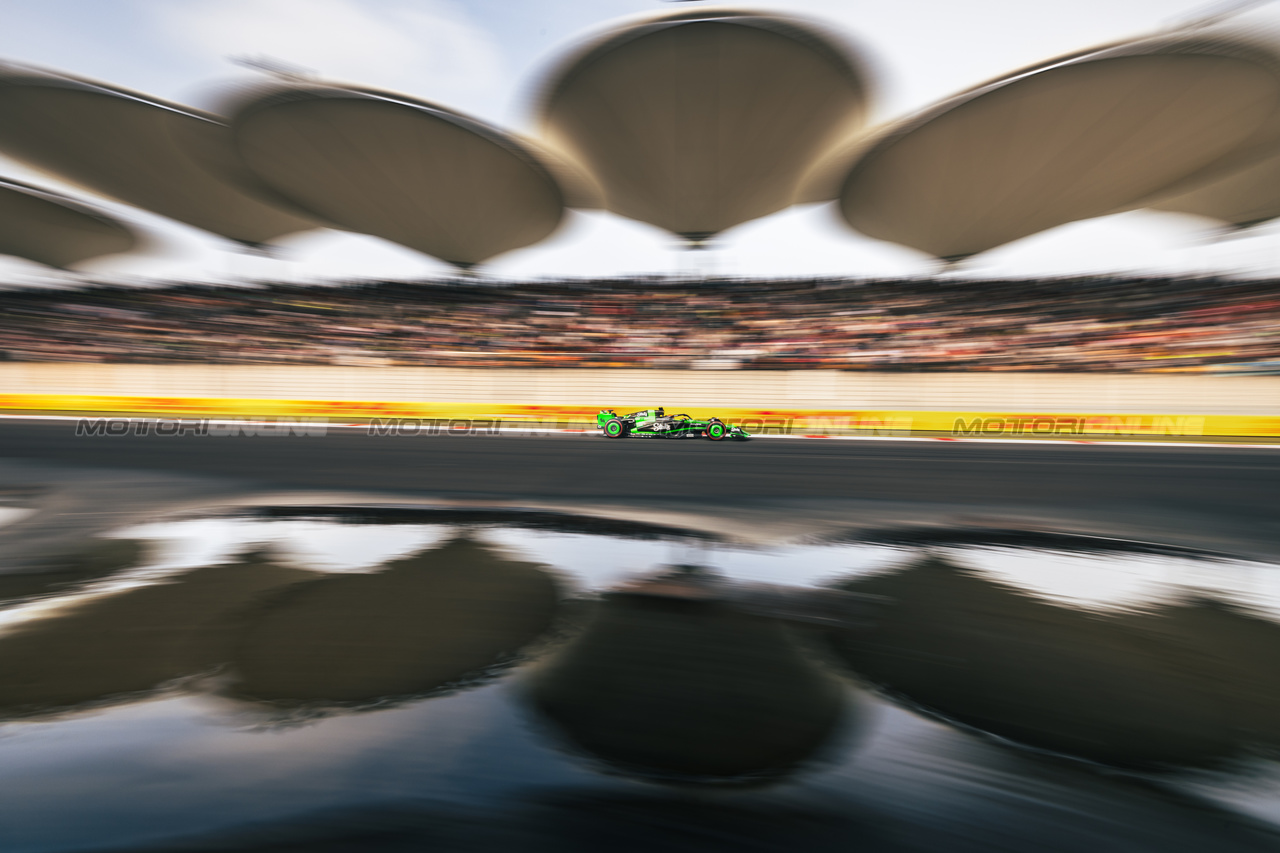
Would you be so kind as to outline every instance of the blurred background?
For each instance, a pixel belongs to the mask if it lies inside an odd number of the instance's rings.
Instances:
[[[772,11],[748,2],[729,10],[701,3],[525,4],[517,11],[476,2],[364,2],[8,3],[0,97],[0,209],[9,230],[0,260],[0,357],[9,360],[482,366],[573,365],[951,370],[1274,372],[1278,354],[1270,280],[1280,262],[1280,168],[1272,105],[1280,10],[1265,2],[1023,5],[999,1],[872,8],[799,0]]]

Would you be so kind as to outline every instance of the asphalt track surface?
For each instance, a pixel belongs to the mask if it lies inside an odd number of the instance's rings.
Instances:
[[[0,423],[0,456],[93,466],[235,477],[283,487],[371,489],[489,497],[538,494],[571,498],[667,498],[742,501],[768,497],[939,501],[949,503],[1116,501],[1167,503],[1274,515],[1280,508],[1280,448],[1017,444],[1012,442],[798,441],[608,440],[595,435],[497,436],[371,436],[359,431],[332,431],[324,436],[77,436],[72,422]]]
[[[1011,442],[811,441],[760,440],[748,442],[609,440],[593,435],[499,436],[371,436],[358,431],[330,431],[326,436],[75,436],[75,423],[64,421],[0,421],[0,458],[92,468],[206,475],[277,489],[357,490],[497,500],[531,498],[593,502],[677,502],[697,506],[819,505],[825,502],[853,502],[866,506],[945,506],[956,512],[1004,510],[1100,518],[1165,519],[1170,529],[1217,528],[1219,541],[1245,540],[1280,554],[1280,448],[1020,444]]]

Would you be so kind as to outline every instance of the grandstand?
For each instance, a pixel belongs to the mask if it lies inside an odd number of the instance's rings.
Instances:
[[[359,282],[336,286],[265,283],[250,287],[185,283],[156,288],[91,285],[71,290],[10,291],[0,305],[0,359],[23,362],[207,363],[377,366],[556,367],[643,367],[664,368],[1126,372],[1209,371],[1280,373],[1280,298],[1271,280],[1135,278],[1065,278],[1033,280],[851,280],[847,279],[667,281],[642,279],[512,282]]]

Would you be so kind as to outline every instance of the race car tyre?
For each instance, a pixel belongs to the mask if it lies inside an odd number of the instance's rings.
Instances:
[[[717,421],[713,421],[706,427],[706,434],[709,439],[713,441],[719,441],[725,439],[727,432],[727,427],[721,422]]]
[[[624,436],[627,431],[623,422],[617,419],[613,419],[606,422],[603,428],[605,436],[611,438],[620,438]]]

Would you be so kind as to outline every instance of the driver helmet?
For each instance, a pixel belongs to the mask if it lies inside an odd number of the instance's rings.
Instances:
[[[662,417],[665,415],[665,411],[663,407],[656,408],[656,417]]]

